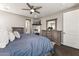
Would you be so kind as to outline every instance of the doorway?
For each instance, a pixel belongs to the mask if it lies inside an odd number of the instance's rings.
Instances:
[[[31,33],[31,20],[30,19],[26,19],[25,24],[25,32],[27,33]]]

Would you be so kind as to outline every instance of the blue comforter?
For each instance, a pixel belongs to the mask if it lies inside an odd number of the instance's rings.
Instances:
[[[1,47],[0,50],[0,55],[1,55],[8,56],[6,55],[15,56],[41,56],[46,54],[52,50],[53,48],[52,44],[51,44],[49,39],[45,37],[40,36],[32,34],[22,34],[20,39],[17,39],[12,42],[9,43],[6,47],[2,49]]]

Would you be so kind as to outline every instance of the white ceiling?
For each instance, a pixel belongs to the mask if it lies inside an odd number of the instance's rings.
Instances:
[[[76,5],[75,3],[30,3],[30,5],[38,6],[42,6],[42,8],[37,11],[40,11],[40,14],[35,13],[31,14],[30,15],[30,11],[26,11],[22,10],[22,8],[26,8],[29,9],[29,7],[24,3],[0,3],[0,10],[1,10],[13,13],[20,15],[31,17],[33,18],[35,14],[38,15],[37,18],[44,17],[52,14],[59,11],[69,8]]]

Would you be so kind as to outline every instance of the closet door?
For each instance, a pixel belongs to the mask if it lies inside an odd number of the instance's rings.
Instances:
[[[76,10],[64,13],[63,16],[63,44],[71,47],[79,49],[79,9]]]

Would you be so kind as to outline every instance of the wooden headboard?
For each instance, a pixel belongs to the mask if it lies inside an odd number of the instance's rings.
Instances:
[[[12,27],[12,31],[17,31],[21,34],[24,33],[24,27]]]

